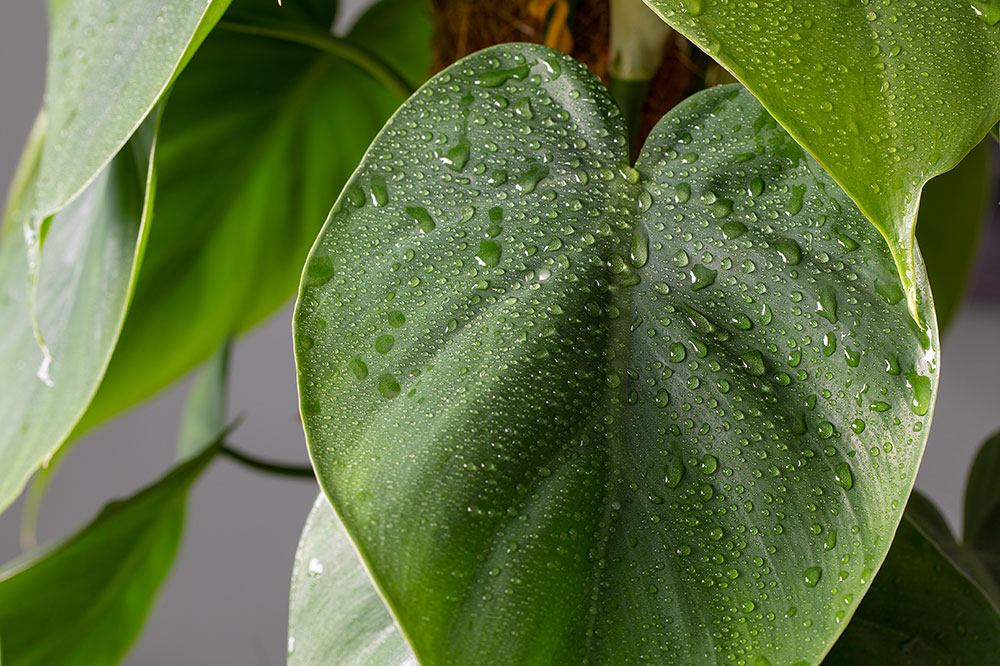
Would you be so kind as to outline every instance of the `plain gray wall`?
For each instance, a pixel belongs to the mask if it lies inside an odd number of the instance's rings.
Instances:
[[[314,483],[279,479],[252,473],[221,459],[203,476],[192,496],[183,550],[128,663],[136,666],[199,664],[252,666],[284,664],[288,580],[298,536],[316,489]],[[964,308],[944,343],[942,376],[934,423],[917,485],[938,502],[954,525],[961,514],[961,495],[967,467],[980,440],[1000,427],[1000,356],[994,347],[1000,336],[1000,310],[990,296],[997,293],[997,239],[994,231],[978,273],[976,293],[982,297]],[[172,464],[177,421],[189,379],[79,442],[53,484],[40,516],[40,537],[44,540],[64,535],[89,520],[109,498],[128,494],[158,477]],[[233,357],[230,413],[247,415],[234,440],[244,449],[287,461],[307,462],[298,416],[290,337],[290,311],[287,307],[238,343]],[[37,0],[0,0],[0,188],[10,180],[26,135],[41,100],[44,83],[45,37],[44,3]],[[20,502],[0,518],[0,562],[17,555]],[[346,15],[353,16],[365,0],[344,3]]]

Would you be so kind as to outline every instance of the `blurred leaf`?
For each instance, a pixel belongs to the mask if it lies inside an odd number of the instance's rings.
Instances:
[[[752,3],[711,0],[645,0],[663,19],[727,68],[756,95],[775,119],[828,170],[888,241],[914,311],[914,229],[921,190],[927,180],[953,167],[983,138],[1000,117],[1000,32],[995,25],[996,11],[981,12],[983,2],[994,8],[996,0],[929,0],[875,3],[846,0],[764,0]]]
[[[384,128],[341,195],[306,263],[294,325],[301,411],[317,476],[423,664],[690,663],[819,660],[859,602],[900,520],[927,432],[937,375],[935,328],[920,332],[909,315],[887,244],[847,196],[741,86],[718,86],[688,98],[658,123],[632,169],[620,114],[604,85],[578,62],[541,45],[509,44],[486,49],[444,70],[405,103]],[[921,283],[930,324],[934,318],[925,281]]]
[[[169,84],[224,11],[230,0],[49,0],[50,28],[45,103],[49,118],[48,138],[42,151],[34,210],[37,217],[48,217],[70,202],[112,159],[159,100]]]
[[[992,146],[985,140],[977,146],[953,169],[930,180],[923,191],[919,211],[917,236],[930,281],[940,329],[945,330],[963,299],[971,270],[977,255],[978,245],[988,208],[994,203],[991,196],[992,179],[991,156]]]
[[[307,253],[337,191],[352,172],[373,137],[401,100],[355,65],[318,49],[220,28],[204,44],[174,88],[164,118],[158,164],[160,193],[155,212],[156,221],[133,304],[106,378],[80,430],[90,427],[166,386],[208,356],[228,334],[242,332],[281,305],[293,293]],[[346,41],[376,52],[416,82],[428,67],[431,26],[427,3],[407,0],[382,0],[361,17]],[[278,9],[270,0],[236,1],[225,22],[256,16],[262,22]],[[311,36],[328,21],[327,15],[310,24],[303,13],[294,23],[282,13],[282,29],[295,25]]]
[[[60,544],[32,553],[0,570],[0,626],[3,666],[110,666],[119,662],[137,637],[157,591],[164,580],[178,550],[188,489],[216,453],[212,447],[170,472],[163,479],[130,498],[109,504],[90,524]]]
[[[178,436],[178,460],[184,461],[196,456],[202,451],[204,447],[215,440],[226,428],[227,387],[231,346],[231,338],[227,338],[207,362],[190,389],[182,416]]]
[[[0,486],[0,511],[12,502],[33,472],[49,458],[67,438],[95,393],[119,335],[148,229],[147,220],[152,199],[154,137],[159,115],[154,113],[119,154],[72,204],[56,215],[51,225],[60,232],[47,244],[41,258],[41,277],[36,294],[40,324],[45,333],[51,360],[49,364],[31,329],[24,237],[19,232],[6,233],[0,255],[0,337],[0,394]],[[26,182],[19,202],[10,203],[21,211],[33,207],[37,170]]]
[[[315,502],[304,527],[296,555],[291,584],[289,621],[288,666],[416,666],[416,660],[366,573],[351,541],[322,492]]]
[[[986,441],[980,448],[970,469],[965,491],[964,514],[963,543],[965,547],[973,551],[990,572],[998,591],[1000,591],[1000,431]],[[1000,592],[996,598],[1000,605]]]
[[[916,666],[965,665],[974,666],[991,664],[1000,652],[1000,614],[981,589],[960,570],[955,564],[914,521],[904,517],[884,563],[850,623],[824,661],[823,666],[851,666],[874,664]]]
[[[110,503],[89,525],[61,543],[30,553],[0,570],[0,636],[3,640],[0,657],[6,666],[101,666],[117,664],[134,642],[178,551],[187,497],[191,485],[218,452],[223,429],[224,414],[228,342],[217,353],[190,392],[182,416],[182,432],[177,467],[158,482],[128,499]]]

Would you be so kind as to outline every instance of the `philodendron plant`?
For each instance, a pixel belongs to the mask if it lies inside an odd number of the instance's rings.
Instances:
[[[429,77],[431,56],[472,9],[458,0],[380,0],[340,34],[333,0],[50,0],[51,36],[46,97],[8,197],[1,256],[0,507],[8,507],[35,474],[25,500],[25,536],[60,457],[78,436],[206,361],[181,423],[177,466],[151,487],[110,506],[66,542],[29,552],[0,571],[0,656],[5,664],[117,664],[133,642],[178,547],[187,491],[217,454],[266,472],[316,479],[321,489],[299,544],[291,586],[288,663],[297,666],[656,664],[668,665],[992,664],[1000,653],[1000,438],[985,443],[970,473],[961,541],[928,500],[911,491],[931,424],[940,364],[939,333],[960,300],[989,196],[990,130],[1000,119],[1000,5],[993,0],[730,2],[699,0],[528,1],[482,12],[543,43],[490,43]],[[293,326],[301,412],[312,470],[255,459],[234,447],[224,408],[229,340],[281,305],[302,272]],[[610,34],[586,66],[572,56],[575,24]],[[665,104],[659,85],[683,67],[691,96]],[[662,116],[648,132],[639,124],[653,109]],[[918,214],[927,268],[913,237]]]

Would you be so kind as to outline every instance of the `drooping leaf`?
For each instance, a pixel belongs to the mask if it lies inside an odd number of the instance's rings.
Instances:
[[[320,666],[334,664],[341,666],[408,666],[417,664],[414,657],[368,577],[347,534],[324,495],[320,494],[308,516],[297,550],[291,584],[288,651],[288,666]]]
[[[859,664],[897,664],[909,666],[975,665],[992,663],[1000,652],[1000,613],[983,592],[913,520],[904,517],[883,565],[855,615],[823,664],[827,666],[855,666]]]
[[[51,358],[48,362],[34,336],[31,323],[24,237],[15,230],[5,235],[0,253],[0,352],[0,462],[0,511],[14,500],[32,473],[66,440],[90,402],[105,371],[121,329],[147,232],[153,187],[152,160],[157,117],[152,115],[132,140],[73,203],[55,216],[51,227],[58,231],[41,255],[41,276],[36,293],[37,312]],[[37,170],[22,193],[19,210],[31,209],[37,182]]]
[[[371,139],[402,99],[353,64],[318,49],[223,28],[237,19],[267,25],[279,7],[270,0],[237,1],[221,26],[206,42],[174,88],[165,113],[158,164],[160,195],[156,211],[156,224],[128,320],[106,378],[80,429],[90,427],[166,386],[208,356],[228,334],[242,332],[275,310],[293,294],[305,257],[337,191],[351,174]],[[419,81],[429,62],[430,19],[425,2],[383,0],[361,17],[346,41],[375,51],[414,81]],[[330,22],[328,16],[290,24],[283,7],[279,25],[312,35]]]
[[[383,130],[339,199],[306,264],[294,325],[302,414],[318,477],[422,664],[599,663],[816,662],[845,625],[886,553],[910,490],[926,434],[935,385],[936,330],[920,331],[909,316],[888,246],[847,196],[746,91],[732,85],[703,91],[669,113],[650,136],[634,170],[627,166],[625,130],[604,87],[577,62],[541,46],[506,45],[479,52],[442,72],[405,103]],[[935,321],[920,269],[925,320]]]
[[[187,494],[192,484],[217,453],[223,428],[211,429],[224,420],[228,342],[192,389],[182,415],[182,436],[178,451],[178,465],[161,480],[127,499],[109,504],[90,524],[59,544],[32,552],[0,570],[0,662],[16,666],[60,664],[66,666],[108,666],[119,663],[138,635],[158,591],[175,558],[181,538]],[[60,242],[54,240],[46,252]]]
[[[117,153],[160,99],[169,85],[224,11],[230,0],[194,0],[180,3],[169,0],[49,0],[50,29],[45,104],[49,119],[48,137],[42,154],[33,209],[34,224],[56,212],[77,196]]]
[[[760,99],[764,107],[823,165],[887,239],[911,302],[915,298],[914,231],[921,190],[927,180],[957,165],[1000,118],[1000,15],[993,0],[931,0],[873,3],[850,0],[764,0],[751,4],[729,0],[645,0],[663,19],[726,67]]]
[[[189,391],[179,428],[177,448],[179,461],[184,461],[198,455],[208,445],[220,436],[226,428],[226,403],[231,339],[227,338],[219,348],[207,362]]]
[[[957,167],[931,180],[924,189],[918,216],[917,235],[926,265],[932,291],[940,330],[945,331],[962,301],[974,261],[987,212],[996,202],[992,201],[991,190],[993,178],[990,158],[992,147],[985,140],[970,152]]]
[[[181,535],[187,491],[215,453],[211,448],[173,470],[160,481],[127,499],[110,504],[87,526],[58,545],[32,553],[0,570],[0,631],[3,666],[109,666],[118,663],[135,640],[175,556]]]

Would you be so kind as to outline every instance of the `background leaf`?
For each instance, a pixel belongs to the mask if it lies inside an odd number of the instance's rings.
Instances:
[[[211,450],[177,468],[163,480],[129,499],[107,506],[92,523],[54,549],[47,549],[16,562],[0,572],[0,630],[4,666],[38,665],[97,666],[117,664],[137,637],[157,591],[172,564],[180,539],[187,490],[215,452]]]
[[[653,10],[729,70],[759,98],[764,106],[830,173],[888,240],[908,294],[913,299],[914,228],[921,189],[928,179],[953,167],[981,140],[1000,117],[1000,34],[997,11],[981,9],[981,3],[940,0],[870,4],[853,0],[762,0],[752,5],[721,0],[645,0]]]
[[[147,219],[152,198],[154,136],[158,119],[154,115],[78,199],[54,217],[52,225],[58,232],[41,255],[41,275],[36,294],[39,318],[53,360],[48,366],[32,331],[29,312],[26,255],[23,236],[15,231],[5,235],[0,254],[0,321],[5,322],[0,334],[0,380],[4,397],[0,411],[0,511],[14,500],[30,476],[65,441],[94,395],[118,339],[148,229]],[[37,172],[24,190],[19,207],[23,210],[33,206]]]
[[[340,666],[416,666],[415,658],[369,579],[347,534],[324,495],[320,494],[308,516],[296,555],[292,579],[290,601],[288,666],[318,666],[332,664]]]
[[[161,97],[169,84],[227,7],[229,0],[194,0],[180,3],[169,0],[49,0],[50,28],[45,104],[49,117],[49,130],[41,161],[34,209],[36,217],[49,217],[73,199],[119,151]]]
[[[971,467],[966,486],[964,509],[963,545],[975,553],[977,558],[985,565],[993,579],[996,590],[1000,591],[1000,488],[997,483],[1000,478],[1000,433],[996,433],[981,446]],[[1000,605],[1000,592],[995,597],[996,604]]]
[[[211,353],[227,335],[244,331],[282,304],[294,291],[306,255],[338,189],[350,175],[373,136],[401,100],[354,65],[317,49],[219,28],[207,41],[176,84],[165,113],[158,163],[160,197],[154,214],[157,221],[126,325],[106,378],[80,429],[86,429],[168,385]],[[359,19],[347,38],[375,51],[416,82],[428,67],[431,26],[427,3],[402,0],[382,0]],[[271,20],[279,9],[271,0],[236,1],[225,21]],[[328,28],[331,15],[318,9],[331,3],[315,2],[309,19],[300,13],[296,26],[309,33]],[[289,27],[289,12],[282,8],[281,26]]]
[[[89,525],[59,544],[30,553],[0,570],[0,656],[6,666],[38,665],[99,666],[118,664],[137,637],[157,592],[169,570],[179,548],[188,490],[216,454],[223,431],[225,412],[227,344],[220,349],[191,390],[182,417],[182,434],[178,449],[179,465],[162,479],[128,499],[110,503]]]
[[[913,520],[903,519],[885,561],[857,612],[823,664],[829,666],[867,664],[905,664],[909,666],[937,666],[941,664],[988,664],[1000,653],[1000,614],[981,589],[973,583]]]
[[[995,203],[992,198],[993,171],[991,161],[992,147],[988,141],[983,141],[968,154],[957,167],[931,180],[924,189],[919,210],[917,233],[930,280],[939,327],[942,331],[946,330],[963,299],[975,259],[987,212]]]
[[[439,74],[393,115],[341,196],[306,264],[295,321],[302,415],[317,474],[422,664],[596,663],[817,662],[846,623],[886,553],[910,491],[926,433],[935,384],[936,332],[918,330],[909,316],[889,249],[854,204],[752,97],[738,86],[713,88],[693,97],[663,118],[633,169],[627,166],[625,130],[603,85],[577,62],[541,46],[507,45],[477,53]]]

